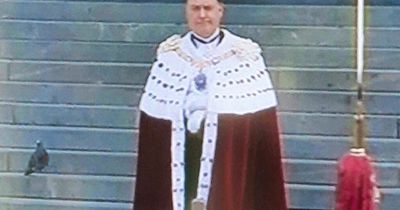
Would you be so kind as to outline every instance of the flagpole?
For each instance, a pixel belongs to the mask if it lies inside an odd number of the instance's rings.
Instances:
[[[363,84],[362,86],[363,81],[364,59],[364,0],[358,0],[357,3],[357,57],[356,55],[357,61],[357,97],[356,112],[357,112],[355,116],[356,120],[356,130],[357,128],[356,134],[354,138],[353,146],[358,149],[362,148],[365,149],[365,144],[364,139],[366,130],[365,125],[363,99]]]
[[[376,174],[372,164],[371,159],[366,153],[364,136],[365,137],[367,131],[365,115],[365,110],[363,104],[362,93],[363,89],[362,84],[363,79],[362,77],[364,65],[363,63],[364,59],[364,0],[358,0],[357,3],[357,81],[357,102],[355,120],[353,135],[353,146],[348,154],[345,155],[339,160],[338,175],[336,190],[336,197],[335,210],[361,209],[366,210],[378,210],[379,195],[380,195],[375,178]],[[350,194],[353,199],[348,199]]]
[[[357,13],[357,81],[360,86],[361,86],[363,79],[362,77],[364,65],[363,66],[364,60],[364,11],[364,0],[358,0]]]

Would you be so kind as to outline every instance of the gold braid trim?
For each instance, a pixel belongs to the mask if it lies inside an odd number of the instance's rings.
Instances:
[[[235,44],[232,49],[229,50],[221,55],[213,57],[209,60],[204,60],[200,59],[196,60],[191,56],[185,52],[180,48],[180,44],[182,39],[179,35],[175,34],[168,38],[163,42],[159,46],[157,50],[157,55],[168,52],[173,51],[177,53],[177,55],[187,62],[192,63],[190,64],[196,68],[202,69],[214,65],[216,65],[222,61],[228,59],[233,56],[237,56],[241,60],[245,60],[249,59],[255,61],[259,59],[259,55],[262,51],[258,44],[249,39],[245,39]]]
[[[157,50],[157,56],[163,53],[176,50],[179,46],[181,42],[182,38],[181,39],[180,35],[175,34],[168,38],[166,40],[159,44],[159,46]]]
[[[224,60],[226,60],[233,56],[237,56],[240,60],[244,60],[249,59],[253,61],[255,61],[259,59],[259,54],[261,53],[261,49],[258,44],[255,43],[248,39],[238,44],[231,49],[221,55],[217,56],[214,57],[209,60],[201,60],[203,59],[196,60],[185,52],[178,46],[179,47],[169,48],[176,52],[179,57],[188,62],[193,66],[197,68],[202,69],[213,65],[217,65],[219,63]]]

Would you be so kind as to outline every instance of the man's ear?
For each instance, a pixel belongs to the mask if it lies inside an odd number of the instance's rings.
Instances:
[[[219,3],[220,7],[221,8],[219,8],[221,12],[224,12],[225,7],[224,3]]]
[[[221,13],[221,18],[224,14],[225,8],[225,6],[223,3],[219,3],[219,10]]]

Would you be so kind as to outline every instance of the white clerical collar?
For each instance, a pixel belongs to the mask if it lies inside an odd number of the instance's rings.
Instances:
[[[206,38],[201,37],[194,32],[192,31],[190,35],[191,40],[193,44],[196,48],[200,45],[209,44],[216,42],[217,44],[215,45],[218,45],[221,41],[223,34],[221,37],[222,30],[221,32],[220,28],[217,28],[214,33],[210,36]]]

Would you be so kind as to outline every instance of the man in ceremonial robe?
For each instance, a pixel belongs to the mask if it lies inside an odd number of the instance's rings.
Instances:
[[[277,100],[259,45],[251,40],[240,37],[219,26],[224,12],[223,2],[216,0],[186,0],[186,17],[190,31],[181,36],[173,35],[160,44],[157,51],[157,59],[153,64],[139,106],[141,113],[140,119],[138,159],[134,206],[134,210],[287,210],[282,167],[280,142],[276,110]]]

